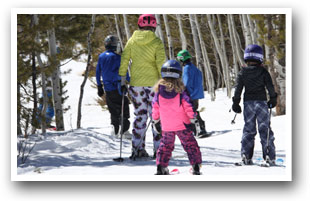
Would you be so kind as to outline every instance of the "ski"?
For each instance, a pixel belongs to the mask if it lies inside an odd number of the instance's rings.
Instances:
[[[117,158],[113,158],[113,161],[120,162],[138,162],[149,161],[156,160],[156,159],[150,156],[151,157],[145,157],[132,159],[128,157],[120,158],[121,157]]]
[[[205,138],[212,137],[219,135],[225,134],[231,132],[231,130],[223,130],[221,131],[212,131],[205,133],[207,134],[201,134],[203,135],[196,136],[196,138],[201,139]]]
[[[276,160],[275,164],[271,165],[265,161],[261,158],[258,158],[254,160],[256,161],[252,163],[254,164],[246,165],[241,161],[242,162],[235,162],[234,165],[237,166],[251,166],[255,165],[253,166],[266,167],[285,167],[285,165],[283,165],[284,161],[282,158],[280,158],[276,159]]]
[[[174,169],[170,171],[169,170],[169,175],[175,175],[180,174],[180,173],[179,169],[176,168]]]

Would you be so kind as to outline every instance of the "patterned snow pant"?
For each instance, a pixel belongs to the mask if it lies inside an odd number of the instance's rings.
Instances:
[[[144,133],[148,122],[148,118],[152,116],[152,101],[154,97],[155,94],[152,88],[153,87],[142,87],[130,86],[129,89],[129,93],[131,97],[134,107],[134,112],[135,118],[133,124],[133,128],[132,132],[133,136],[132,139],[132,145],[133,149],[138,150],[146,149],[145,148],[145,137]],[[153,140],[154,152],[156,152],[159,146],[160,141],[161,137],[161,134],[156,132],[153,128],[153,124],[152,126]]]
[[[269,124],[270,120],[268,108],[266,101],[244,101],[244,118],[245,124],[243,130],[243,134],[241,143],[242,145],[241,151],[241,155],[245,155],[247,159],[251,159],[253,157],[254,145],[255,137],[257,132],[256,127],[256,120],[258,124],[258,131],[260,135],[261,142],[263,153],[263,158],[266,159],[267,149],[269,145],[269,158],[274,161],[275,157],[275,149],[274,140],[275,140],[273,131],[271,129]],[[267,142],[268,134],[269,132],[269,143]]]
[[[197,164],[201,164],[202,162],[202,158],[201,154],[200,149],[197,142],[190,129],[185,129],[187,130],[175,131],[167,132],[163,131],[162,133],[162,137],[159,148],[157,152],[156,163],[157,165],[161,165],[162,167],[166,167],[169,165],[169,161],[172,155],[172,152],[174,149],[175,136],[177,135],[180,140],[183,147],[185,151],[186,151],[191,165]]]

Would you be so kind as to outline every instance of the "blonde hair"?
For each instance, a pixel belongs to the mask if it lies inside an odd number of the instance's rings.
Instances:
[[[185,89],[185,87],[183,83],[181,78],[176,79],[174,78],[162,78],[156,83],[154,87],[154,91],[157,93],[159,90],[159,85],[162,85],[166,87],[166,91],[170,92],[174,90],[177,93],[182,93]]]

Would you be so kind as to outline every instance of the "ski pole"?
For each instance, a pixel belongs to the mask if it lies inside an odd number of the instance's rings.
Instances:
[[[267,140],[266,155],[266,160],[267,162],[270,158],[269,157],[269,147],[270,149],[269,145],[270,147],[269,142],[271,127],[271,118],[272,108],[270,108],[269,111],[269,125],[267,135]]]
[[[117,162],[123,162],[124,160],[121,156],[122,154],[122,145],[123,131],[123,127],[124,111],[124,104],[125,90],[122,94],[122,104],[121,108],[122,106],[121,111],[121,127],[120,134],[121,132],[120,147],[120,157],[118,158],[114,158],[113,160]]]
[[[235,124],[235,121],[237,114],[236,112],[235,115],[232,121],[231,120],[231,124]]]

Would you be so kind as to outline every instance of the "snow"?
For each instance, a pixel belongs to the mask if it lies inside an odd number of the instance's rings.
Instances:
[[[217,135],[197,140],[201,150],[203,159],[202,170],[203,176],[194,176],[189,173],[190,166],[187,156],[178,139],[176,139],[174,151],[169,166],[170,170],[177,168],[180,170],[180,174],[168,176],[160,176],[154,175],[156,168],[155,160],[141,161],[131,161],[127,159],[131,153],[131,141],[123,138],[122,157],[126,159],[123,163],[116,162],[112,159],[120,156],[120,139],[115,138],[110,135],[110,116],[108,111],[103,109],[96,103],[97,95],[97,89],[92,86],[93,84],[88,80],[85,86],[83,100],[81,129],[76,129],[77,109],[80,87],[83,79],[81,75],[86,66],[83,62],[72,61],[61,68],[65,70],[72,69],[70,74],[63,75],[62,80],[69,80],[66,88],[69,98],[65,103],[65,107],[70,106],[70,110],[64,114],[65,124],[65,132],[48,131],[45,136],[37,134],[31,136],[27,141],[30,146],[34,146],[25,164],[17,161],[17,169],[13,168],[13,180],[54,181],[122,181],[126,180],[133,181],[180,181],[184,180],[195,181],[237,181],[241,180],[250,181],[286,181],[291,180],[291,160],[290,141],[291,137],[290,120],[287,115],[279,116],[272,116],[271,126],[275,134],[275,141],[277,157],[283,159],[285,163],[280,167],[263,168],[258,166],[247,166],[237,167],[233,164],[240,161],[240,145],[243,125],[243,114],[238,114],[235,120],[236,124],[230,124],[235,114],[229,111],[232,102],[223,89],[216,91],[216,101],[212,102],[209,95],[205,94],[206,99],[200,100],[201,116],[205,120],[207,131],[218,131]],[[151,128],[148,129],[146,139],[146,149],[151,156],[153,151]],[[254,159],[262,156],[259,134],[256,135]],[[134,119],[133,107],[131,103],[131,123]]]

